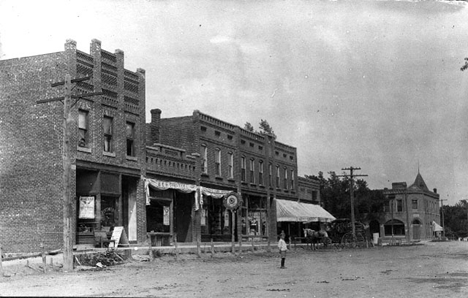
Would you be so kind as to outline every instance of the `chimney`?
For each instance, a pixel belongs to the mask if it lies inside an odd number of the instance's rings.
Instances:
[[[435,193],[437,193],[437,188],[434,188],[433,191]]]
[[[151,112],[150,134],[150,144],[159,143],[160,141],[160,128],[161,110],[159,109],[152,109]]]

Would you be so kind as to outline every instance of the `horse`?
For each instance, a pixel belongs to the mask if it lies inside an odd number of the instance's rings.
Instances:
[[[328,234],[327,232],[323,230],[317,231],[310,229],[306,228],[308,229],[304,229],[304,236],[306,239],[307,248],[310,242],[311,246],[311,250],[316,250],[318,246],[317,245],[318,243],[323,242],[325,246],[327,243],[326,241],[322,241],[323,239],[327,239],[328,238]]]

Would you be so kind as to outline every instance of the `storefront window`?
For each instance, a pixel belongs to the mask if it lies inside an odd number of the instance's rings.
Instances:
[[[249,197],[248,208],[248,234],[254,236],[266,236],[266,224],[267,220],[266,213],[266,199],[259,197]]]

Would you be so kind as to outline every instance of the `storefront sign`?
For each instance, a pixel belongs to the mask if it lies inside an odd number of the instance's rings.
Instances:
[[[149,183],[150,186],[158,190],[176,189],[180,191],[187,192],[192,192],[196,190],[198,186],[194,185],[181,183],[170,181],[164,181],[152,179],[147,179]]]
[[[163,206],[163,225],[170,225],[170,210],[168,206]]]
[[[234,210],[238,208],[241,204],[241,200],[239,195],[237,193],[233,192],[231,192],[225,197],[224,201],[224,205],[227,209]]]
[[[94,219],[95,217],[95,211],[94,196],[89,196],[87,197],[80,197],[79,200],[79,218],[82,219]]]

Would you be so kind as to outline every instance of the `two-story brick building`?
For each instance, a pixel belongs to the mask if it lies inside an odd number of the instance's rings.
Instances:
[[[240,237],[253,237],[257,239],[269,239],[275,242],[277,234],[277,206],[293,203],[302,204],[298,202],[297,148],[279,142],[270,134],[252,132],[195,110],[191,116],[168,118],[160,118],[161,110],[151,110],[153,118],[148,127],[157,133],[147,135],[149,143],[156,142],[183,149],[188,153],[199,153],[200,171],[195,175],[196,184],[203,190],[200,199],[201,205],[200,214],[193,213],[193,239],[198,232],[203,240],[227,241],[232,239],[233,231],[236,240]],[[229,212],[222,202],[225,194],[235,192],[241,194],[242,204],[236,213]],[[293,221],[301,221],[299,217],[295,216]],[[306,197],[303,201],[310,201]]]
[[[1,116],[0,151],[0,242],[7,252],[27,251],[39,251],[41,243],[48,249],[57,249],[63,246],[63,195],[64,191],[62,151],[64,107],[62,103],[55,101],[38,104],[37,101],[64,95],[63,85],[53,88],[50,83],[64,81],[66,75],[76,78],[91,76],[89,80],[74,84],[71,113],[73,120],[68,123],[71,133],[69,141],[72,170],[68,188],[73,199],[71,208],[73,213],[71,220],[74,242],[78,244],[94,242],[93,233],[98,230],[109,231],[115,226],[123,226],[130,242],[144,241],[146,237],[145,225],[144,202],[144,184],[141,176],[145,174],[146,150],[144,145],[145,135],[145,72],[142,68],[134,72],[124,68],[124,53],[117,49],[114,54],[101,49],[101,41],[92,40],[90,54],[77,50],[75,41],[70,40],[65,43],[65,51],[41,55],[0,61],[0,112]],[[80,94],[101,91],[104,95],[79,98]]]
[[[419,171],[414,182],[408,187],[406,182],[400,182],[392,183],[392,188],[383,190],[384,195],[388,198],[388,205],[385,206],[384,215],[378,220],[377,218],[369,223],[370,227],[371,233],[378,233],[383,242],[399,241],[397,242],[415,241],[433,238],[433,222],[440,224],[440,216],[439,195],[436,189],[430,191]]]

